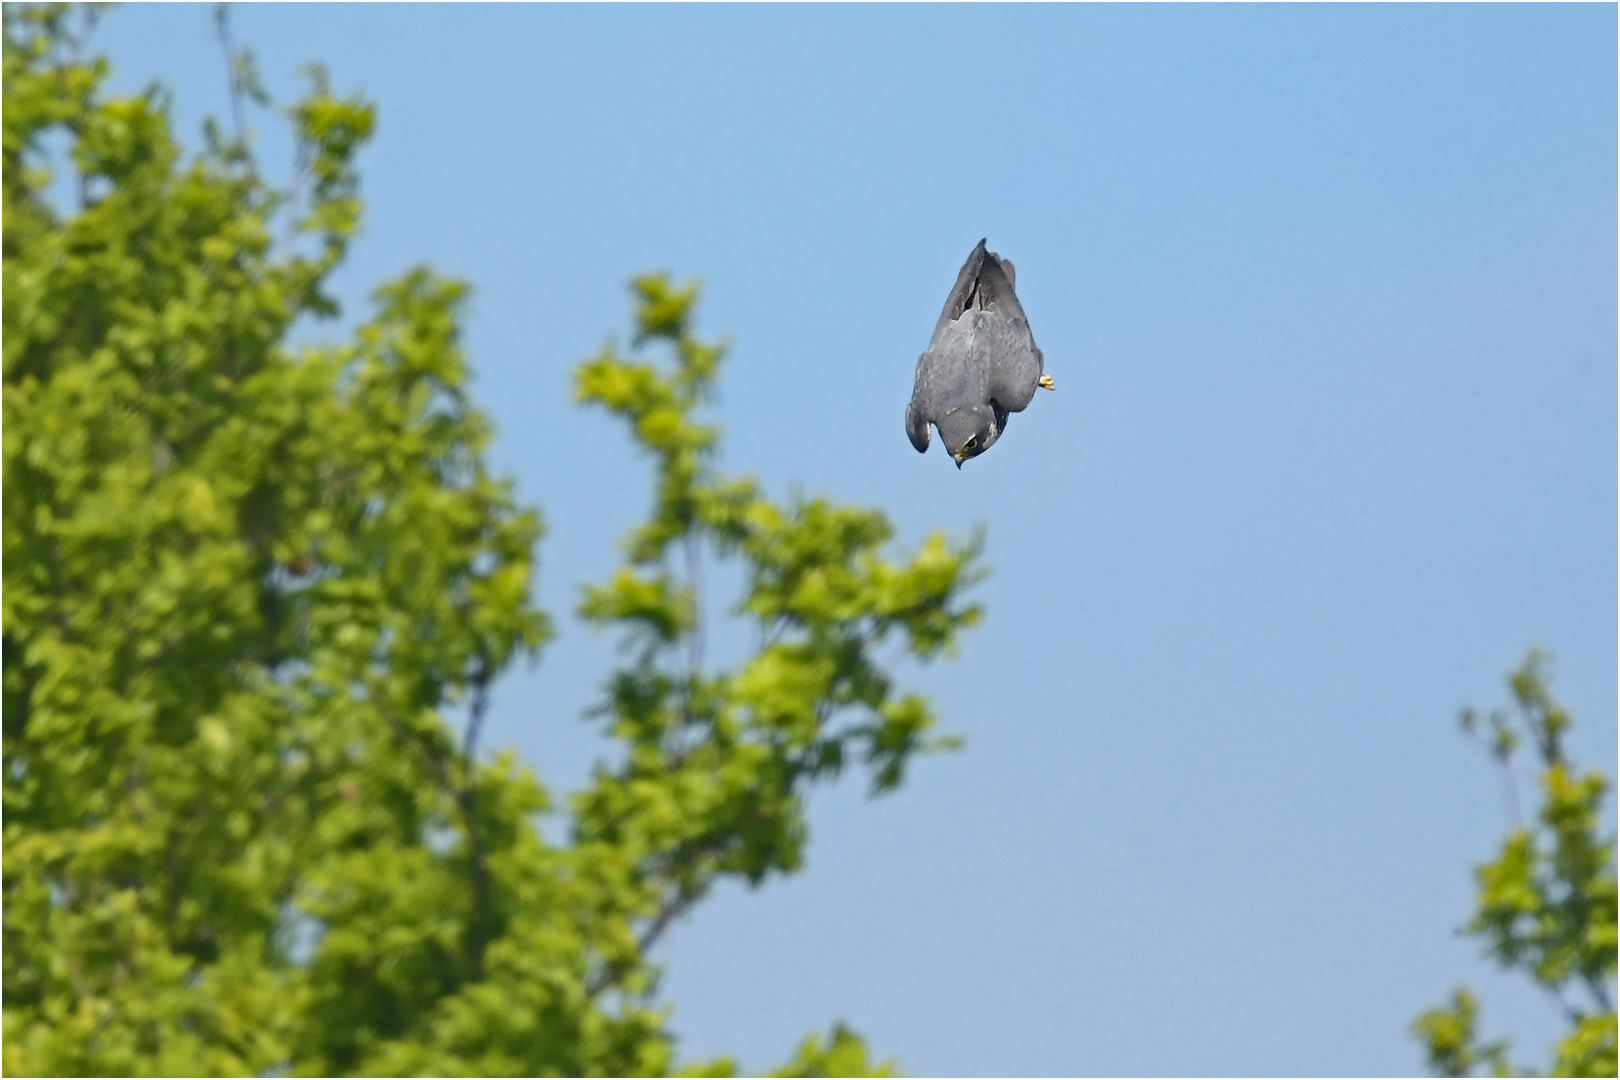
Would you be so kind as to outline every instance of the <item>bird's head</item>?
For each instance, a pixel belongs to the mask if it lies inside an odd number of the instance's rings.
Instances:
[[[995,442],[1000,433],[996,415],[990,405],[975,405],[954,408],[937,422],[942,441],[959,468],[965,460],[981,454]]]

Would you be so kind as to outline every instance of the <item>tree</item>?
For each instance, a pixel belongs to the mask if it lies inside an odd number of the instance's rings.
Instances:
[[[1516,715],[1498,709],[1483,721],[1471,708],[1460,714],[1464,730],[1480,737],[1504,770],[1512,791],[1514,754],[1527,739],[1541,768],[1536,778],[1541,800],[1532,825],[1519,824],[1515,794],[1515,824],[1495,860],[1476,868],[1479,889],[1476,912],[1463,931],[1486,941],[1489,953],[1506,969],[1523,971],[1555,999],[1569,1022],[1569,1031],[1557,1045],[1550,1076],[1616,1076],[1616,1007],[1612,995],[1617,963],[1615,837],[1601,837],[1599,812],[1608,784],[1599,772],[1581,773],[1565,752],[1564,741],[1573,721],[1551,696],[1544,655],[1533,650],[1508,680],[1517,706]],[[1511,1075],[1509,1040],[1481,1041],[1477,1031],[1478,1000],[1465,986],[1456,990],[1449,1005],[1426,1011],[1413,1022],[1413,1033],[1424,1044],[1431,1069],[1439,1075],[1468,1076],[1481,1066],[1498,1076]]]
[[[489,685],[516,659],[538,655],[550,623],[528,598],[541,522],[483,462],[490,427],[469,397],[458,328],[467,287],[418,268],[376,290],[374,314],[343,344],[294,350],[285,343],[295,322],[338,312],[325,287],[361,220],[356,155],[376,123],[371,105],[335,94],[320,69],[289,112],[298,141],[297,177],[283,188],[265,181],[243,124],[243,106],[262,99],[248,54],[231,49],[234,130],[208,125],[204,153],[182,162],[158,87],[131,98],[104,97],[105,58],[84,55],[94,11],[7,6],[4,27],[4,1068],[19,1074],[663,1074],[676,1062],[650,949],[673,922],[726,877],[756,883],[802,866],[808,789],[860,766],[877,792],[896,788],[916,753],[941,745],[927,701],[897,689],[877,650],[926,661],[950,650],[979,613],[963,596],[981,572],[975,547],[931,535],[915,553],[886,555],[893,531],[883,514],[815,499],[775,503],[754,482],[718,471],[719,430],[699,418],[718,377],[723,350],[693,334],[696,289],[651,276],[635,281],[635,346],[667,346],[667,364],[608,348],[578,369],[579,400],[623,418],[657,468],[654,504],[612,579],[585,591],[580,616],[623,633],[629,647],[597,714],[615,748],[564,810],[514,756],[479,752]],[[735,614],[758,627],[759,651],[730,671],[706,663],[702,567],[712,558],[740,560],[747,585]],[[801,1045],[785,1075],[841,1075],[882,1069],[843,1026]],[[549,844],[538,825],[542,814],[567,814],[571,841]],[[56,198],[50,167],[66,160],[72,193]],[[691,1069],[725,1075],[735,1064],[721,1059]]]

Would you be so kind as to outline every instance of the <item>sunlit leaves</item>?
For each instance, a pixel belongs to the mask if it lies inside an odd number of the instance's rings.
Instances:
[[[717,431],[693,415],[710,394],[724,349],[696,338],[692,328],[697,289],[651,275],[635,280],[637,344],[667,343],[671,367],[621,355],[611,344],[578,370],[576,395],[623,418],[658,470],[651,520],[627,539],[628,564],[607,585],[586,590],[580,613],[599,624],[618,622],[645,645],[632,666],[612,679],[604,712],[634,749],[618,772],[603,770],[578,802],[581,839],[638,837],[650,850],[628,871],[647,899],[635,912],[656,936],[664,919],[703,894],[718,875],[737,874],[750,881],[799,868],[806,834],[802,799],[807,785],[856,761],[870,762],[876,790],[895,786],[935,720],[922,698],[897,696],[876,650],[897,637],[907,654],[924,659],[948,647],[979,615],[961,596],[978,577],[977,543],[954,547],[936,534],[913,557],[896,559],[888,550],[893,531],[883,514],[815,499],[775,503],[749,478],[726,478],[716,466]],[[705,629],[700,620],[703,559],[740,559],[747,584],[732,611],[753,625],[763,648],[733,671],[710,671],[702,665]]]
[[[772,502],[754,481],[718,472],[719,427],[697,416],[711,399],[725,349],[693,335],[696,287],[639,277],[634,345],[668,345],[672,367],[608,349],[578,369],[579,397],[621,416],[656,466],[651,513],[629,539],[626,565],[582,596],[581,618],[627,640],[599,707],[613,751],[571,803],[569,843],[547,843],[540,816],[559,812],[534,775],[508,755],[481,755],[475,738],[493,680],[549,637],[549,622],[530,600],[541,522],[484,463],[491,429],[470,398],[460,334],[468,288],[419,267],[382,286],[348,341],[293,350],[286,339],[297,320],[336,312],[324,289],[361,220],[357,152],[376,127],[371,105],[336,93],[321,68],[288,111],[298,152],[282,185],[255,155],[243,108],[264,101],[251,55],[234,47],[220,15],[233,99],[232,135],[210,122],[200,157],[182,160],[162,92],[106,98],[104,61],[82,55],[81,16],[62,7],[5,8],[4,211],[4,1067],[17,1074],[363,1074],[658,1075],[676,1066],[652,944],[724,876],[753,882],[803,866],[809,786],[864,764],[874,790],[894,788],[917,752],[943,745],[927,700],[894,688],[893,662],[948,652],[979,611],[962,597],[978,576],[977,545],[930,536],[914,554],[895,552],[885,516],[819,499]],[[757,632],[758,649],[727,669],[706,664],[702,565],[715,557],[739,561],[746,588],[731,609]],[[788,1075],[841,1075],[882,1069],[841,1026],[801,1046]],[[47,188],[52,168],[71,172],[72,186]],[[735,1069],[724,1059],[693,1068],[715,1076]]]
[[[1617,958],[1615,837],[1602,835],[1600,809],[1609,784],[1599,772],[1580,773],[1566,757],[1562,742],[1572,720],[1551,696],[1544,655],[1533,650],[1509,681],[1517,708],[1516,716],[1501,710],[1491,713],[1483,734],[1488,750],[1510,771],[1516,749],[1526,743],[1535,749],[1540,800],[1533,824],[1512,829],[1495,860],[1476,868],[1479,886],[1476,912],[1464,931],[1483,940],[1502,967],[1523,971],[1557,1000],[1574,1028],[1558,1046],[1552,1075],[1613,1076],[1616,1068],[1616,1019],[1614,993]],[[1467,989],[1458,989],[1450,1006],[1424,1012],[1412,1028],[1426,1048],[1432,1069],[1443,1075],[1469,1075],[1481,1065],[1502,1076],[1509,1071],[1506,1039],[1481,1045],[1475,1036],[1478,1002]],[[1460,722],[1470,734],[1481,734],[1478,714],[1464,709]]]
[[[1483,1066],[1487,1071],[1482,1075],[1507,1076],[1512,1074],[1506,1057],[1507,1045],[1504,1041],[1480,1043],[1477,1034],[1478,1001],[1469,990],[1461,988],[1456,991],[1449,1006],[1428,1010],[1413,1023],[1413,1032],[1425,1045],[1429,1066],[1436,1075],[1457,1077],[1476,1075],[1475,1070]]]
[[[291,354],[280,343],[298,314],[331,310],[317,292],[359,219],[352,157],[370,129],[370,107],[320,89],[295,110],[314,181],[279,191],[241,168],[240,147],[220,147],[181,165],[161,94],[100,98],[101,60],[79,61],[63,34],[71,12],[6,8],[4,511],[6,1068],[18,1072],[264,1072],[296,1057],[318,1070],[359,1064],[319,1033],[326,1023],[350,1022],[352,1039],[382,1045],[467,976],[470,833],[460,793],[474,791],[505,819],[479,811],[479,833],[509,843],[542,799],[512,800],[459,760],[439,709],[468,696],[476,679],[540,644],[546,625],[527,600],[538,523],[481,464],[488,428],[466,400],[456,329],[464,288],[419,271],[384,289],[355,346]],[[45,197],[44,136],[66,134],[78,205],[60,213]],[[272,243],[273,214],[292,213],[291,247]],[[299,237],[314,238],[318,255],[300,254]]]
[[[899,1075],[891,1061],[872,1062],[862,1040],[842,1025],[835,1025],[826,1041],[812,1034],[801,1044],[792,1060],[781,1069],[769,1075],[780,1077],[833,1077],[866,1076],[878,1077]]]

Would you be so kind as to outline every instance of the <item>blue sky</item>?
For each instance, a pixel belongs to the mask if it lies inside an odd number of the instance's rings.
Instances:
[[[988,526],[987,618],[952,664],[906,671],[967,747],[921,763],[900,794],[871,803],[856,776],[816,796],[808,871],[757,891],[724,890],[668,938],[665,988],[685,1058],[730,1051],[755,1070],[784,1059],[802,1035],[843,1017],[913,1072],[983,1074],[1404,1074],[1421,1068],[1408,1020],[1466,980],[1485,997],[1485,1028],[1521,1036],[1520,1057],[1539,1062],[1559,1022],[1548,1000],[1496,974],[1455,931],[1471,909],[1470,866],[1488,856],[1508,824],[1501,779],[1454,725],[1459,705],[1503,702],[1503,677],[1533,642],[1556,653],[1555,691],[1577,715],[1576,754],[1613,776],[1616,757],[1616,12],[1614,6],[621,7],[244,6],[233,20],[283,103],[312,59],[380,104],[380,133],[362,159],[368,226],[338,284],[352,318],[375,283],[423,260],[477,288],[465,340],[498,435],[492,458],[547,515],[538,597],[559,618],[615,564],[615,542],[649,505],[648,473],[613,422],[570,405],[570,368],[628,322],[627,278],[653,268],[704,279],[701,331],[733,340],[719,406],[728,469],[889,511],[905,541]],[[962,260],[980,236],[1017,263],[1019,292],[1058,388],[1017,417],[994,449],[958,472],[939,449],[918,457],[901,429],[914,366]],[[577,786],[604,745],[580,715],[594,699],[614,644],[564,620],[540,666],[501,683],[489,729],[562,791]],[[114,11],[97,33],[126,91],[157,77],[173,86],[180,132],[226,109],[224,70],[206,6],[136,6]],[[290,150],[273,116],[257,118],[265,164],[290,169]]]

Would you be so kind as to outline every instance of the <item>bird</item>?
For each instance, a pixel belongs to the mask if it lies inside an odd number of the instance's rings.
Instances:
[[[906,409],[905,424],[909,440],[920,454],[930,446],[930,424],[937,428],[945,448],[960,470],[964,461],[982,454],[1004,434],[1010,413],[1025,410],[1039,388],[1055,390],[1054,380],[1044,373],[1044,361],[1014,290],[1015,270],[1012,262],[986,250],[986,239],[981,239],[963,266],[926,349],[917,361],[913,393]]]

